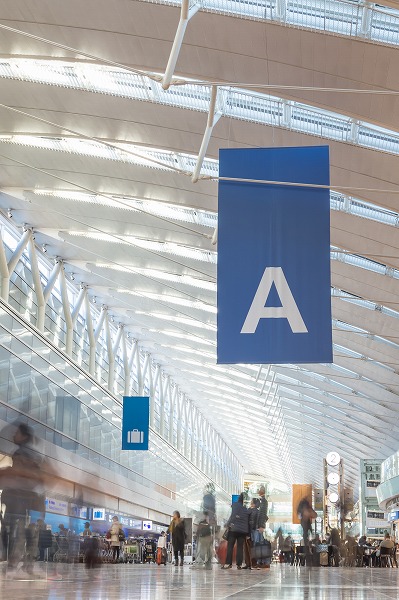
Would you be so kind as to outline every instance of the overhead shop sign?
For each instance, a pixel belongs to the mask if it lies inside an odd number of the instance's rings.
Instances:
[[[317,363],[332,362],[331,284],[330,267],[330,210],[329,189],[259,183],[255,181],[272,181],[329,185],[329,146],[314,146],[293,148],[220,149],[220,177],[250,180],[246,181],[219,180],[218,239],[218,302],[217,363],[222,364],[247,363],[273,364],[278,363]]]
[[[122,426],[122,450],[148,450],[149,438],[149,397],[133,397],[123,396]]]

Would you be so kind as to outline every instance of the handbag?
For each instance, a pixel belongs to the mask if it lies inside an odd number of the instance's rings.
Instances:
[[[230,529],[231,528],[227,527],[224,532],[222,536],[222,539],[226,541],[228,540],[228,534],[230,530]]]
[[[251,549],[251,559],[262,560],[267,558],[271,558],[272,554],[270,541],[264,540],[259,543],[255,543],[255,544]]]

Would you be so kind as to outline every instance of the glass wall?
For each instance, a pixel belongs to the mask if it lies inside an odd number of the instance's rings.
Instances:
[[[109,394],[75,366],[67,361],[64,356],[50,345],[44,337],[30,329],[18,315],[2,304],[0,308],[0,420],[9,424],[22,417],[33,429],[37,437],[53,444],[75,455],[89,460],[95,473],[97,465],[160,494],[182,507],[186,507],[186,514],[200,510],[203,490],[209,479],[156,433],[150,432],[150,448],[148,452],[121,451],[121,405]],[[216,494],[222,515],[226,512],[230,503],[230,497],[216,485]]]

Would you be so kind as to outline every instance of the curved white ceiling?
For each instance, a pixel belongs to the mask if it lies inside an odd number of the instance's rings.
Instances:
[[[23,31],[36,38],[2,29],[0,130],[1,208],[12,209],[14,223],[31,225],[50,256],[62,256],[76,280],[85,281],[97,298],[109,306],[206,414],[248,470],[288,481],[321,483],[322,474],[321,456],[329,450],[338,450],[344,458],[348,484],[356,484],[359,458],[385,457],[397,449],[399,330],[399,271],[398,196],[398,183],[399,50],[391,39],[386,45],[357,37],[287,27],[276,22],[253,20],[199,11],[189,23],[175,70],[179,77],[227,83],[216,104],[221,116],[214,129],[201,174],[217,175],[217,155],[220,147],[320,144],[320,138],[331,146],[331,183],[339,193],[332,192],[332,287],[334,365],[216,366],[216,250],[211,240],[217,220],[217,182],[203,179],[194,185],[191,180],[206,123],[210,87],[172,87],[165,93],[152,78],[132,76],[130,68],[163,75],[179,19],[178,7],[135,1],[115,2],[44,0],[33,9],[27,0],[4,0],[0,9],[0,24]],[[293,89],[298,86],[394,92],[385,94],[344,93]],[[232,112],[234,95],[259,103],[258,115],[248,104],[246,113]],[[323,126],[299,128],[295,111],[315,116]],[[267,106],[277,98],[276,117],[267,117]],[[102,65],[102,58],[120,66]],[[277,89],[263,89],[261,85],[275,85]],[[399,13],[389,10],[393,20]]]

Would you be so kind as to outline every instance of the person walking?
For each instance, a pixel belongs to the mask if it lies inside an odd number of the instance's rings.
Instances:
[[[195,564],[197,565],[203,564],[206,569],[212,569],[213,545],[212,529],[211,527],[208,513],[204,512],[202,520],[198,523],[197,530],[197,551],[195,560]]]
[[[113,559],[115,563],[119,560],[121,543],[125,537],[121,523],[119,521],[117,516],[114,516],[112,520],[112,524],[109,531],[110,539],[110,545],[112,549]]]
[[[251,549],[254,544],[257,543],[260,535],[258,531],[259,506],[259,502],[257,498],[252,498],[250,503],[249,514],[249,530],[250,540],[245,540],[244,547],[245,563],[246,563],[243,569],[252,569]]]
[[[48,529],[43,519],[38,519],[37,523],[38,537],[39,561],[44,562],[46,554],[47,549],[47,561],[48,559],[48,549],[52,547],[53,543],[53,538],[51,530]]]
[[[268,520],[268,503],[265,496],[265,486],[260,486],[258,491],[259,501],[259,506],[258,523],[257,532],[254,537],[256,538],[253,544],[261,544],[264,540],[264,532],[266,528],[266,524]],[[259,559],[257,562],[257,567],[258,569],[271,567],[269,561],[265,559]]]
[[[37,450],[33,430],[26,424],[22,422],[13,424],[12,431],[13,435],[12,442],[17,448],[12,455],[12,466],[0,470],[0,488],[2,492],[1,502],[5,505],[5,513],[2,518],[2,530],[3,540],[7,543],[8,557],[8,575],[13,577],[19,563],[23,561],[22,569],[26,571],[29,575],[33,575],[33,558],[37,549],[37,542],[38,536],[34,535],[33,527],[28,532],[28,539],[26,533],[29,511],[34,510],[44,515],[45,509],[45,502],[44,485],[45,477],[42,468],[45,463],[44,458]],[[30,550],[26,553],[26,545],[27,541]]]
[[[237,564],[237,569],[242,569],[243,554],[243,550],[245,539],[249,534],[249,510],[243,505],[244,499],[244,494],[241,493],[237,502],[233,503],[232,508],[232,512],[226,524],[228,529],[227,550],[226,562],[222,567],[222,569],[228,569],[232,568],[232,560],[234,547],[237,542],[236,566]]]
[[[168,531],[171,535],[172,541],[172,545],[174,553],[174,566],[179,566],[179,554],[180,556],[180,566],[184,566],[184,547],[186,539],[186,534],[184,521],[181,517],[179,511],[174,511],[172,520],[170,525]]]

